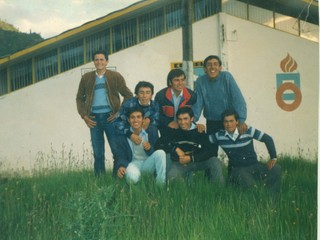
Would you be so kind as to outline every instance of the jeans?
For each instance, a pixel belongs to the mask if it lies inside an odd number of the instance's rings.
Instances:
[[[267,187],[274,193],[279,193],[281,185],[281,166],[278,164],[274,165],[270,171],[265,164],[259,162],[250,166],[242,167],[230,167],[229,172],[229,180],[234,184],[238,185],[243,188],[246,189],[253,187],[256,183],[257,180],[261,180],[265,181]]]
[[[218,158],[214,157],[212,157],[204,161],[197,162],[193,162],[183,165],[176,161],[171,162],[171,167],[168,173],[168,179],[171,180],[175,178],[187,178],[190,173],[194,171],[205,171],[205,174],[209,181],[219,186],[224,186],[225,184],[225,180],[223,175],[221,162],[220,162]]]
[[[156,179],[157,183],[161,185],[165,184],[166,172],[166,155],[164,151],[162,150],[157,150],[152,154],[145,160],[134,160],[127,165],[125,176],[128,183],[136,183],[140,180],[141,172],[147,172],[152,173],[156,172]]]
[[[114,155],[116,147],[115,140],[116,135],[116,131],[112,122],[108,122],[107,119],[111,114],[112,113],[103,113],[99,114],[90,114],[90,118],[94,121],[96,122],[96,126],[94,128],[90,128],[91,140],[93,149],[94,159],[94,171],[95,175],[98,175],[102,173],[105,173],[105,144],[104,133],[106,134],[112,154]]]

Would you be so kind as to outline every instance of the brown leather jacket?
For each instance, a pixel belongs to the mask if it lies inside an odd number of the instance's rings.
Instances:
[[[114,71],[106,70],[105,76],[107,80],[106,85],[109,101],[112,107],[113,113],[117,113],[121,105],[120,100],[120,94],[123,98],[123,102],[134,96],[130,90],[126,85],[126,83],[124,79],[120,73]],[[87,115],[88,117],[91,112],[92,105],[94,96],[94,89],[95,85],[96,71],[92,71],[87,73],[82,76],[79,86],[78,91],[76,98],[77,108],[79,113],[82,118]]]

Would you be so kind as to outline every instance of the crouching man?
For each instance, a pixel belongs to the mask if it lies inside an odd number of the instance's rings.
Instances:
[[[214,134],[209,135],[209,138],[212,143],[218,143],[222,148],[228,157],[229,161],[228,170],[228,174],[230,182],[239,186],[245,189],[255,186],[257,180],[265,180],[266,186],[270,189],[272,193],[280,193],[281,173],[281,167],[277,163],[277,158],[276,149],[272,137],[250,126],[245,133],[240,135],[237,127],[239,123],[239,117],[236,111],[232,110],[227,110],[222,113],[222,117],[224,129]],[[271,159],[265,164],[258,161],[253,142],[254,139],[265,143],[267,149]]]
[[[170,129],[170,132],[158,140],[156,144],[156,148],[163,149],[168,153],[169,153],[172,161],[171,166],[168,171],[168,181],[177,178],[185,178],[190,175],[190,173],[197,171],[204,171],[209,181],[219,186],[223,186],[225,183],[222,171],[222,167],[219,159],[213,156],[212,145],[209,141],[208,138],[204,132],[200,133],[196,127],[196,125],[193,121],[194,117],[193,110],[189,107],[182,107],[176,112],[176,117],[178,125],[178,129]]]
[[[128,183],[137,183],[139,180],[142,172],[156,173],[156,181],[161,185],[165,184],[166,172],[166,153],[162,150],[158,150],[154,151],[154,144],[158,137],[157,132],[150,132],[149,134],[143,129],[144,113],[141,108],[132,108],[127,113],[127,119],[130,126],[130,131],[134,134],[140,137],[142,141],[138,145],[124,135],[118,135],[116,140],[117,148],[115,156],[115,173],[121,180],[124,176]]]

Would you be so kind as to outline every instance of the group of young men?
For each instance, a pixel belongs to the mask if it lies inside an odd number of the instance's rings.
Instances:
[[[195,92],[185,86],[185,73],[180,69],[172,69],[167,76],[167,87],[157,92],[153,101],[154,88],[153,83],[142,81],[137,84],[133,96],[124,79],[119,73],[105,69],[108,63],[108,54],[102,51],[97,51],[92,55],[96,70],[82,75],[76,99],[78,111],[90,130],[94,156],[94,173],[98,175],[105,172],[105,148],[104,133],[106,134],[114,159],[113,174],[119,178],[124,178],[131,183],[138,183],[142,172],[148,172],[155,174],[157,183],[161,185],[176,178],[187,178],[193,171],[203,171],[208,180],[218,187],[226,185],[221,163],[218,157],[218,146],[222,147],[228,158],[228,181],[244,188],[249,188],[255,185],[256,180],[265,180],[267,186],[274,192],[280,192],[281,168],[276,162],[277,158],[275,146],[272,137],[252,127],[248,127],[245,122],[247,115],[246,103],[238,86],[232,75],[226,71],[222,71],[222,64],[219,56],[211,55],[204,60],[203,68],[205,73],[196,80]],[[253,143],[254,139],[265,143],[271,159],[266,164],[258,161]],[[206,125],[196,124],[202,113],[206,121]],[[120,94],[123,98],[122,105],[120,101]]]

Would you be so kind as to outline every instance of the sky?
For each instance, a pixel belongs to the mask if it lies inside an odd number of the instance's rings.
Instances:
[[[40,34],[45,39],[58,35],[67,30],[80,26],[85,23],[106,15],[112,12],[126,7],[140,0],[0,0],[0,18],[1,20],[11,24],[22,32],[26,33],[33,32]]]

